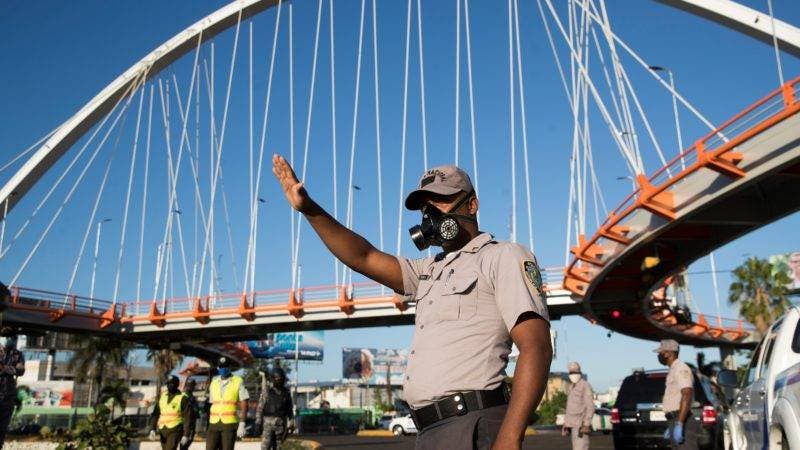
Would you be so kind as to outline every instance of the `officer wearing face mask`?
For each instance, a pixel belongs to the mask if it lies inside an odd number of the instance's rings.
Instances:
[[[186,383],[184,394],[186,395],[188,402],[189,417],[188,421],[189,425],[189,429],[188,438],[185,443],[182,441],[180,445],[180,450],[186,450],[190,447],[195,435],[196,427],[199,411],[199,406],[196,398],[194,394],[196,383],[194,379],[189,379]]]
[[[21,352],[16,348],[17,340],[17,336],[15,330],[9,327],[3,327],[0,330],[0,448],[2,448],[7,431],[15,408],[15,404],[17,396],[16,383],[16,379],[24,374],[25,370],[25,361]]]
[[[237,437],[242,438],[245,434],[245,421],[247,413],[247,401],[250,395],[244,386],[243,378],[232,374],[231,361],[224,357],[220,357],[217,363],[218,376],[214,377],[209,386],[209,401],[211,405],[209,413],[209,423],[206,440],[206,450],[233,450]]]
[[[456,166],[440,166],[426,171],[405,201],[406,208],[421,212],[421,223],[410,230],[412,241],[419,250],[439,246],[442,251],[429,258],[409,259],[388,254],[377,249],[362,237],[343,226],[312,199],[284,157],[273,155],[273,171],[290,205],[302,213],[332,253],[348,267],[392,289],[408,301],[415,303],[415,329],[404,381],[404,392],[418,430],[416,449],[520,449],[530,413],[542,399],[552,357],[548,318],[542,281],[536,260],[530,250],[518,244],[495,240],[491,234],[480,231],[477,220],[478,198],[468,175]],[[521,351],[515,368],[513,393],[509,393],[503,377],[513,341]]]
[[[589,450],[589,437],[591,433],[591,423],[595,410],[592,387],[583,377],[580,365],[576,362],[570,362],[568,365],[568,376],[570,381],[570,385],[562,431],[562,435],[571,435],[572,450]]]
[[[664,438],[669,441],[672,449],[689,450],[694,450],[698,449],[697,437],[699,424],[691,415],[691,407],[694,397],[694,379],[691,368],[686,364],[678,359],[679,351],[679,344],[674,339],[661,340],[660,346],[654,350],[658,355],[658,362],[670,368],[665,383],[665,390],[662,403],[665,414],[668,421],[668,427],[664,434]]]
[[[293,414],[293,405],[290,390],[285,386],[286,376],[283,369],[275,367],[270,374],[270,386],[262,392],[260,397],[256,419],[256,427],[263,426],[261,446],[262,450],[279,449],[286,437]]]
[[[163,450],[175,450],[180,446],[186,445],[189,441],[191,413],[188,398],[179,389],[179,378],[168,374],[165,381],[166,391],[162,393],[151,415],[151,420],[153,427],[150,433],[150,439],[155,440],[158,436]]]

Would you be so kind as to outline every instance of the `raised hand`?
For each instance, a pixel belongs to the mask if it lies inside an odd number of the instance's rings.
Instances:
[[[279,183],[291,207],[300,212],[306,212],[312,203],[307,191],[305,190],[303,182],[299,181],[294,171],[287,161],[282,156],[275,154],[272,159],[273,165],[272,171]]]

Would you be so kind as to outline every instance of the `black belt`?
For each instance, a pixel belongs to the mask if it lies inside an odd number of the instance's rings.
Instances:
[[[679,411],[673,411],[671,412],[667,412],[665,413],[665,417],[669,420],[673,420],[678,418],[679,416]],[[687,421],[692,415],[690,411],[687,415]]]
[[[505,381],[499,387],[493,390],[471,391],[452,394],[422,408],[411,410],[411,416],[418,431],[419,432],[439,421],[452,417],[465,415],[469,412],[507,404],[510,396]]]

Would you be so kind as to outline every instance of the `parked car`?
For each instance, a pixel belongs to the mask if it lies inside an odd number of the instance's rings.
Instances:
[[[739,389],[731,406],[731,412],[727,427],[730,435],[730,448],[734,450],[755,449],[783,449],[800,450],[800,307],[793,307],[770,327],[754,352],[745,375],[738,385]],[[718,378],[721,385],[731,388],[737,386],[736,373],[728,370],[720,372]]]
[[[596,432],[601,432],[604,434],[610,434],[612,429],[611,416],[611,410],[607,408],[596,408],[591,423],[592,430]],[[560,427],[564,425],[564,414],[558,414],[556,417],[556,425]]]
[[[401,436],[407,434],[416,434],[417,430],[415,425],[410,415],[399,416],[393,419],[389,424],[389,428],[395,436]]]
[[[383,414],[378,421],[378,428],[383,429],[390,429],[390,426],[391,422],[395,419],[394,415],[387,414]]]
[[[661,405],[668,370],[643,371],[638,370],[623,380],[615,405],[611,411],[611,421],[613,425],[613,439],[615,449],[645,448],[669,448],[669,442],[663,438],[668,423]],[[691,419],[701,423],[698,443],[701,449],[723,449],[724,441],[724,420],[727,410],[727,404],[722,390],[707,377],[693,369],[694,381],[694,399]]]

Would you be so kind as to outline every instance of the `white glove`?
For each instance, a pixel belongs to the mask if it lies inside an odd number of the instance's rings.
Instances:
[[[187,445],[189,441],[189,437],[187,436],[183,436],[180,441],[180,445],[183,446]]]
[[[152,440],[156,440],[157,438],[157,433],[155,430],[151,430],[149,434],[149,439]]]
[[[239,422],[236,434],[238,438],[243,438],[245,435],[245,423],[243,422]]]

